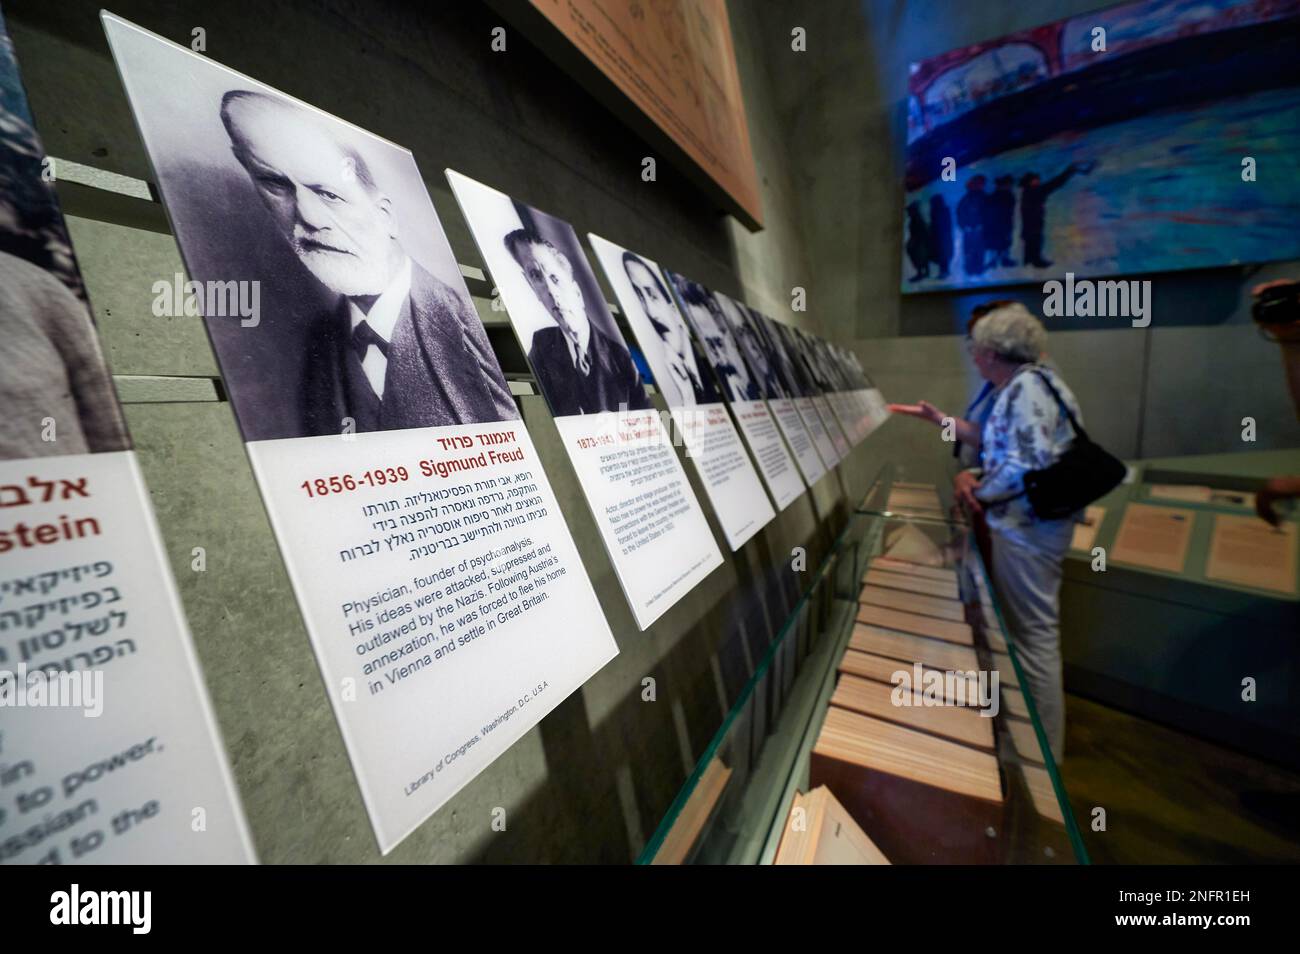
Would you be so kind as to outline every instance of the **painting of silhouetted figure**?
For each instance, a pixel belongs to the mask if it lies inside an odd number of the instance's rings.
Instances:
[[[907,255],[915,270],[911,280],[918,281],[928,276],[932,246],[932,242],[929,229],[922,215],[920,202],[910,202],[907,208],[907,224],[908,234],[906,248]]]
[[[1021,180],[1021,237],[1024,250],[1024,263],[1035,268],[1049,268],[1053,263],[1043,258],[1043,246],[1047,199],[1054,192],[1062,187],[1076,173],[1088,174],[1095,166],[1094,162],[1074,162],[1047,182],[1042,182],[1038,174],[1034,172],[1026,173]]]
[[[969,276],[978,275],[984,271],[985,242],[984,229],[988,199],[985,189],[986,178],[982,175],[975,175],[967,182],[965,194],[957,204],[956,213],[958,225],[961,231],[963,272]]]
[[[1009,255],[1012,246],[1016,201],[1016,197],[1012,187],[1015,179],[1010,175],[1000,175],[995,180],[995,189],[987,200],[984,232],[988,255],[987,267],[1012,267],[1017,264]]]
[[[953,253],[953,235],[952,214],[942,194],[935,194],[930,201],[930,213],[929,232],[931,243],[931,261],[938,266],[938,279],[948,279],[950,272],[950,264]]]
[[[1300,0],[1134,0],[1045,23],[1026,22],[1017,32],[947,50],[906,65],[904,185],[895,214],[900,239],[898,285],[905,294],[1060,278],[1067,272],[1090,278],[1300,259],[1300,177],[1293,174],[1295,156],[1300,155]],[[944,249],[937,198],[952,211],[954,228],[950,272],[933,260],[925,271],[914,262],[922,217],[937,251]],[[1104,52],[1097,48],[1104,27]]]

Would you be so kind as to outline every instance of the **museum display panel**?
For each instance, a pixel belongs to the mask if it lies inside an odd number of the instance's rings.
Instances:
[[[671,271],[664,271],[680,311],[693,331],[717,377],[723,397],[732,410],[738,425],[780,510],[796,496],[795,469],[765,402],[761,385],[742,356],[731,330],[731,322],[740,320],[740,306],[726,297]]]
[[[552,413],[639,628],[645,629],[723,563],[720,551],[661,420],[652,405],[571,225],[454,171],[447,176],[510,315],[511,321]],[[763,523],[773,515],[767,504]]]
[[[654,381],[667,402],[673,422],[682,437],[687,455],[695,463],[710,503],[721,524],[730,549],[737,550],[775,515],[772,507],[703,358],[695,350],[688,327],[676,309],[658,264],[594,235],[588,237],[624,315],[653,372]],[[756,459],[771,489],[774,474],[782,488],[791,488],[777,500],[781,510],[804,490],[791,460],[757,455]]]
[[[618,652],[529,434],[522,424],[410,152],[106,13],[105,25],[190,275],[209,290],[247,282],[268,309],[229,314],[205,304],[206,321],[248,450],[382,852],[386,853]]]
[[[748,317],[754,333],[751,340],[762,349],[762,355],[752,362],[751,367],[770,369],[768,374],[759,373],[759,379],[767,391],[766,397],[769,409],[781,432],[806,484],[811,488],[827,469],[814,443],[801,411],[796,403],[799,397],[792,367],[782,341],[773,326],[773,320],[750,308]]]
[[[393,912],[446,892],[397,865],[868,864],[866,895],[902,920],[890,894],[938,909],[1055,881],[1007,866],[1294,861],[1300,584],[1300,431],[1300,262],[1249,263],[1295,203],[1276,106],[1299,81],[1300,0],[1150,0],[1099,10],[1071,0],[1043,24],[1024,6],[927,5],[695,0],[471,0],[458,4],[120,0],[122,17],[82,0],[2,0],[31,104],[11,68],[0,83],[0,398],[0,703],[0,862],[202,862],[206,870],[158,876],[156,911],[193,927],[178,893],[204,906],[240,877],[249,912],[302,895]],[[1063,442],[1043,401],[1017,422],[1007,363],[1049,366],[1101,444],[1128,467],[1126,481],[1059,520],[1034,512]],[[1080,275],[1161,267],[1130,279],[1136,315],[1053,314],[1053,287],[1092,288]],[[14,920],[60,921],[45,879],[97,896],[75,873],[32,870],[14,883]],[[45,708],[8,670],[90,677],[80,704]],[[1094,870],[1077,872],[1084,920],[1136,910]],[[215,863],[315,866],[275,890]],[[1025,493],[983,502],[970,493],[1012,457]],[[719,215],[727,196],[723,177],[754,166],[749,211]],[[754,132],[741,149],[690,158],[682,143],[737,145],[718,121]],[[1146,163],[1096,150],[1119,135]],[[917,865],[980,866],[941,874],[897,870]],[[963,893],[915,889],[958,878]],[[1030,890],[1017,910],[1051,910]]]
[[[49,188],[43,147],[35,130],[5,22],[0,15],[0,178],[6,215],[0,230],[0,346],[0,504],[7,516],[0,538],[0,862],[30,864],[92,863],[231,864],[253,862],[256,858],[146,487],[100,347],[86,290],[57,199]]]

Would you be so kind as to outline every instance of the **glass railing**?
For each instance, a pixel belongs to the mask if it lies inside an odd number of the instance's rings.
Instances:
[[[791,855],[783,846],[809,791],[824,785],[864,835],[894,862],[1087,863],[1086,853],[971,530],[937,504],[937,494],[918,481],[900,480],[898,467],[884,468],[810,580],[638,859],[639,863],[771,863]],[[937,713],[897,706],[900,674],[920,674],[925,671],[983,674],[987,693],[997,672],[998,704],[992,717],[970,711]],[[861,754],[860,764],[837,766],[839,744]]]

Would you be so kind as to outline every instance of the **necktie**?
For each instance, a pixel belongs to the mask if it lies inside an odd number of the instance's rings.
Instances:
[[[581,347],[576,333],[571,333],[570,338],[574,349],[576,365],[581,374],[585,376],[589,374],[590,370],[590,360],[588,355]]]
[[[353,329],[351,343],[360,360],[364,360],[367,351],[370,345],[375,345],[386,358],[388,354],[389,342],[383,339],[364,319]]]

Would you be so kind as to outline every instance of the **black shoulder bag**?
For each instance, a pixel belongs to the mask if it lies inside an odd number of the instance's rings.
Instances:
[[[1041,520],[1064,519],[1108,493],[1121,483],[1128,471],[1125,464],[1089,438],[1046,374],[1035,368],[1034,372],[1040,377],[1067,416],[1077,437],[1056,462],[1045,468],[1026,472],[1023,479],[1025,495],[1036,517]],[[1003,499],[1009,500],[1021,494]]]

